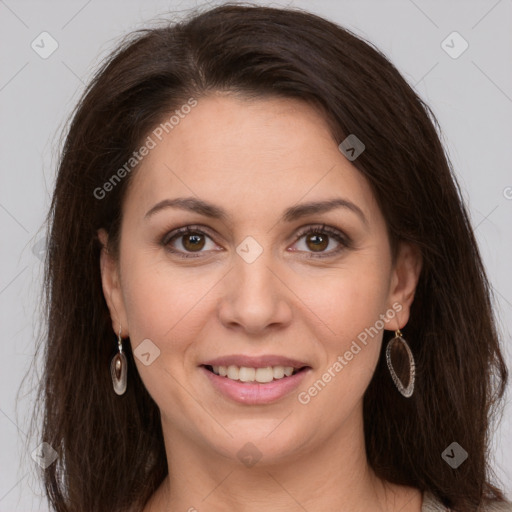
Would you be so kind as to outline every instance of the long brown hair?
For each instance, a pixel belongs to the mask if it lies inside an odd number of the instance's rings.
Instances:
[[[130,367],[127,392],[121,397],[114,394],[108,366],[117,346],[100,281],[98,228],[108,231],[110,250],[117,254],[123,199],[137,166],[110,187],[103,187],[128,160],[155,126],[191,97],[198,98],[219,90],[248,97],[260,96],[287,97],[305,101],[320,109],[338,142],[354,133],[367,147],[353,163],[371,185],[387,223],[392,245],[404,240],[419,246],[424,262],[408,325],[403,329],[418,365],[414,397],[405,400],[394,388],[382,356],[364,398],[364,422],[368,462],[380,478],[430,492],[458,512],[474,510],[484,499],[499,500],[504,496],[492,483],[488,460],[489,428],[508,378],[500,347],[491,307],[490,288],[461,195],[441,143],[436,117],[379,50],[342,27],[303,11],[255,6],[226,5],[199,13],[179,23],[132,33],[99,69],[76,108],[63,146],[48,222],[48,245],[45,280],[47,331],[43,342],[45,365],[38,396],[43,409],[42,439],[54,448],[60,457],[44,471],[44,484],[51,505],[59,512],[141,510],[168,472],[158,408],[146,390],[137,372],[129,344],[124,344]],[[443,460],[442,453],[455,440],[470,456],[455,470]],[[391,334],[385,331],[383,347]]]

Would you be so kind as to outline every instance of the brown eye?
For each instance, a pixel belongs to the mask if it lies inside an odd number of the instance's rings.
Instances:
[[[337,229],[323,225],[321,226],[309,227],[301,231],[298,235],[294,251],[306,253],[310,257],[314,258],[331,257],[336,256],[341,253],[344,249],[348,249],[352,247],[352,243],[350,238],[342,232]]]
[[[337,229],[323,225],[320,227],[310,227],[302,231],[298,236],[295,244],[304,246],[292,250],[305,253],[310,257],[314,257],[319,258],[336,256],[345,249],[350,249],[352,245],[351,239],[342,232]],[[211,236],[198,227],[194,226],[187,226],[172,231],[163,237],[161,244],[170,252],[178,256],[185,258],[208,256],[212,248],[215,252],[220,249],[213,241]],[[334,247],[329,250],[327,249],[334,244]],[[209,242],[212,246],[208,247]]]
[[[172,231],[164,236],[161,243],[168,251],[182,257],[198,257],[202,255],[206,256],[210,249],[215,250],[216,246],[210,235],[206,234],[202,229],[194,226],[187,226]]]
[[[183,247],[188,251],[200,251],[204,247],[205,243],[204,237],[202,234],[194,233],[190,233],[192,234],[181,235]]]
[[[320,251],[324,251],[327,247],[329,243],[329,237],[324,234],[310,233],[306,238],[306,243],[309,248],[316,252]]]

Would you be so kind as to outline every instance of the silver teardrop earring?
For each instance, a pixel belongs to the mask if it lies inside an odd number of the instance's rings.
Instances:
[[[402,336],[400,329],[395,330],[395,337],[388,342],[386,349],[386,360],[392,378],[398,390],[404,397],[408,397],[412,396],[414,390],[415,374],[415,363],[413,355],[406,341]],[[409,379],[406,388],[398,376],[393,366],[391,359],[391,351],[402,351],[402,355],[404,348],[408,357],[409,363]]]
[[[121,325],[118,336],[118,348],[119,352],[111,359],[110,369],[113,385],[113,389],[117,395],[121,395],[125,393],[127,385],[127,371],[128,365],[126,356],[123,352],[121,334]]]

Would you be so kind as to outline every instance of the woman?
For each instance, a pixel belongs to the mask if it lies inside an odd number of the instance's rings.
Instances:
[[[62,155],[51,209],[47,270],[48,332],[45,375],[41,389],[45,417],[43,439],[57,451],[58,459],[45,470],[44,479],[51,505],[58,511],[111,511],[326,510],[339,511],[512,510],[491,478],[488,463],[488,426],[508,379],[490,307],[489,286],[465,208],[435,128],[435,118],[383,54],[345,29],[304,11],[222,5],[173,26],[144,31],[122,45],[95,76],[75,111]]]

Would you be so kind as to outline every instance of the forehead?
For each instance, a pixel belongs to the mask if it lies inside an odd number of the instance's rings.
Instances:
[[[342,196],[358,204],[368,217],[372,216],[372,209],[376,206],[368,183],[358,170],[341,154],[325,120],[312,106],[298,100],[277,98],[253,99],[249,100],[223,95],[199,98],[196,106],[180,118],[179,122],[171,129],[150,133],[155,145],[143,159],[133,178],[126,200],[127,207],[146,211],[157,202],[174,197],[192,196],[221,205],[228,213],[253,217],[282,210],[294,203]]]

